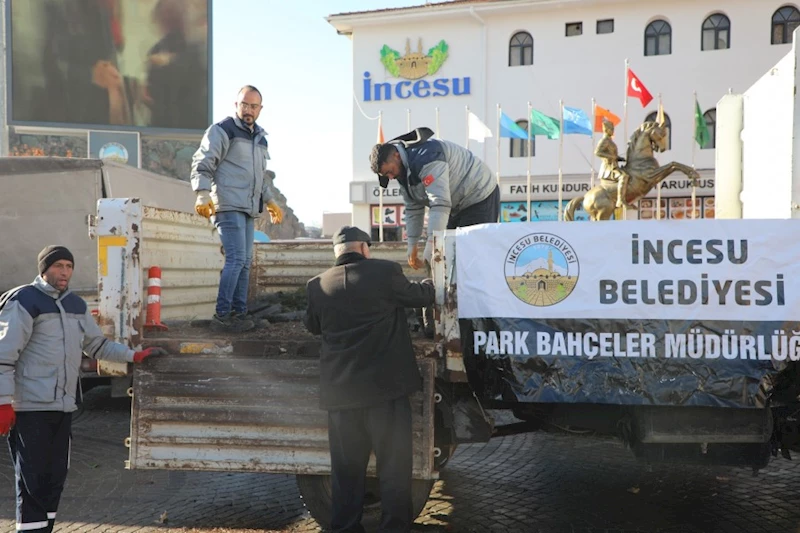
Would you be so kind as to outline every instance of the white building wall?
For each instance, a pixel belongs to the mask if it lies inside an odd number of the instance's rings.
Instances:
[[[795,119],[794,115],[796,78],[796,57],[794,53],[788,54],[744,93],[742,143],[743,178],[741,195],[742,205],[742,218],[779,219],[792,217],[791,201],[792,195],[793,150]]]
[[[429,21],[405,20],[401,12],[379,24],[353,28],[354,71],[353,78],[354,91],[365,113],[375,118],[382,110],[384,135],[387,139],[407,131],[407,110],[411,109],[411,126],[435,126],[435,107],[440,108],[441,137],[463,143],[466,136],[465,106],[469,106],[493,131],[496,127],[496,104],[501,104],[505,113],[515,120],[526,117],[527,101],[544,113],[558,117],[558,100],[590,112],[591,98],[621,116],[625,85],[624,60],[629,58],[632,69],[655,96],[662,92],[665,109],[672,122],[672,149],[661,155],[661,159],[691,163],[694,113],[692,94],[696,89],[703,112],[711,108],[730,88],[741,93],[789,51],[790,45],[770,45],[771,17],[775,10],[787,3],[773,0],[728,0],[723,3],[704,0],[673,0],[665,3],[613,2],[531,4],[511,11],[485,12],[480,9],[494,4],[474,4],[476,17],[464,8],[448,17],[429,17]],[[413,50],[421,36],[425,52],[443,38],[449,44],[449,57],[438,73],[426,79],[471,77],[471,95],[399,99],[393,96],[391,101],[363,102],[363,73],[369,70],[373,81],[397,83],[400,79],[391,77],[380,62],[380,50],[384,43],[404,54],[406,39],[410,37]],[[377,136],[377,121],[366,119],[354,105],[354,181],[374,181],[374,176],[368,170],[367,155]],[[731,19],[731,49],[701,52],[701,25],[707,16],[720,11]],[[644,57],[644,31],[649,21],[663,18],[672,24],[672,54]],[[588,173],[592,147],[588,136],[565,136],[564,173]],[[534,66],[508,67],[508,42],[513,34],[523,29],[534,37]],[[538,137],[533,167],[534,175],[553,175],[558,170],[558,142]],[[527,171],[525,158],[509,158],[509,139],[502,139],[500,151],[501,175],[523,175]],[[651,112],[657,110],[657,99],[644,110],[636,99],[629,99],[629,133]],[[472,149],[495,170],[497,155],[493,139],[483,145],[473,142]],[[714,150],[696,150],[697,168],[714,168]],[[612,18],[615,22],[615,33],[596,35],[596,20]],[[565,37],[566,22],[583,22],[583,36]],[[487,46],[483,47],[483,27],[477,18],[485,21]],[[624,130],[621,124],[617,132],[618,144]]]
[[[559,102],[591,112],[591,99],[622,117],[625,97],[625,61],[655,97],[645,110],[635,98],[628,98],[628,137],[650,112],[657,112],[659,92],[672,125],[672,148],[656,157],[664,164],[673,160],[691,165],[692,159],[704,178],[696,194],[712,204],[707,216],[713,216],[715,149],[699,149],[694,141],[694,90],[705,113],[730,91],[741,94],[790,51],[791,44],[771,45],[771,19],[777,8],[792,4],[775,0],[672,0],[660,3],[629,0],[508,0],[504,2],[480,2],[335,17],[330,22],[340,30],[351,35],[353,46],[353,92],[360,105],[353,104],[353,224],[368,230],[372,222],[372,205],[378,205],[377,179],[369,170],[368,155],[377,138],[379,112],[386,141],[419,125],[436,129],[436,111],[438,107],[440,136],[463,145],[466,141],[466,106],[496,134],[496,104],[513,120],[525,119],[529,100],[534,108],[558,119]],[[380,50],[385,44],[404,55],[407,38],[414,52],[421,37],[424,54],[442,39],[449,45],[449,57],[438,72],[423,80],[470,78],[470,95],[419,98],[415,97],[364,101],[364,73],[369,71],[372,84],[388,82],[395,86],[404,79],[392,77],[381,63]],[[499,158],[502,201],[523,201],[527,158],[510,158],[510,139],[503,138],[498,152],[494,138],[482,144],[472,140],[469,147],[496,172]],[[599,161],[591,154],[599,136],[565,135],[562,171],[565,185],[564,201],[573,197],[588,184],[592,166],[599,168]],[[559,143],[538,136],[532,165],[533,201],[556,199]],[[702,24],[709,15],[723,12],[730,20],[730,49],[701,51]],[[655,19],[665,19],[672,25],[672,50],[670,55],[644,56],[644,28]],[[528,31],[534,39],[534,65],[508,67],[509,41],[516,31]],[[676,173],[665,186],[662,197],[687,198],[692,192],[683,176]],[[614,33],[597,35],[596,22],[613,18]],[[565,24],[583,22],[583,35],[572,37],[565,36]],[[617,126],[616,139],[622,154],[626,144],[624,123]],[[402,200],[390,189],[383,205],[402,205]],[[628,211],[628,218],[642,216],[642,212]]]

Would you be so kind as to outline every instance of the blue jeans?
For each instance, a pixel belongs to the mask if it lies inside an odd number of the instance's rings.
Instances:
[[[254,219],[245,213],[233,211],[217,212],[213,218],[213,222],[219,233],[225,256],[225,261],[220,280],[216,308],[216,315],[223,317],[233,311],[243,315],[247,310],[247,297],[254,236]]]

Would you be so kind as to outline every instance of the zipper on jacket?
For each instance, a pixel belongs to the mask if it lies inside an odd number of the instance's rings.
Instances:
[[[62,409],[66,406],[66,392],[68,376],[68,358],[69,352],[67,335],[68,337],[68,330],[66,320],[66,313],[61,302],[64,295],[63,294],[56,300],[56,304],[59,310],[63,332],[64,348],[64,358],[63,362],[64,374],[64,382],[62,387],[63,393],[61,399],[62,405]],[[58,399],[58,376],[57,376],[55,388],[55,398]]]

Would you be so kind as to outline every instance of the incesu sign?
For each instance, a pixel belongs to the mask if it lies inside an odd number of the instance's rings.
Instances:
[[[417,52],[411,52],[410,39],[407,39],[405,55],[401,56],[399,52],[385,44],[381,50],[381,62],[390,76],[406,79],[395,83],[389,82],[374,82],[369,71],[363,73],[363,98],[364,102],[375,101],[386,101],[395,98],[400,99],[437,97],[470,95],[470,77],[438,78],[431,80],[421,79],[436,74],[448,57],[448,45],[443,39],[434,47],[429,49],[427,53],[423,55],[422,40],[419,39]]]

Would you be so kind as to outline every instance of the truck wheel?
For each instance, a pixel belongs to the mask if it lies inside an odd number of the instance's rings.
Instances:
[[[330,476],[326,475],[297,475],[296,479],[298,487],[306,507],[312,516],[323,529],[330,529],[332,513],[332,492]],[[377,478],[367,478],[363,521],[365,525],[371,523],[378,524],[380,517],[380,492]],[[415,518],[421,513],[424,508],[433,485],[434,480],[423,480],[413,479],[412,484],[412,510]]]

